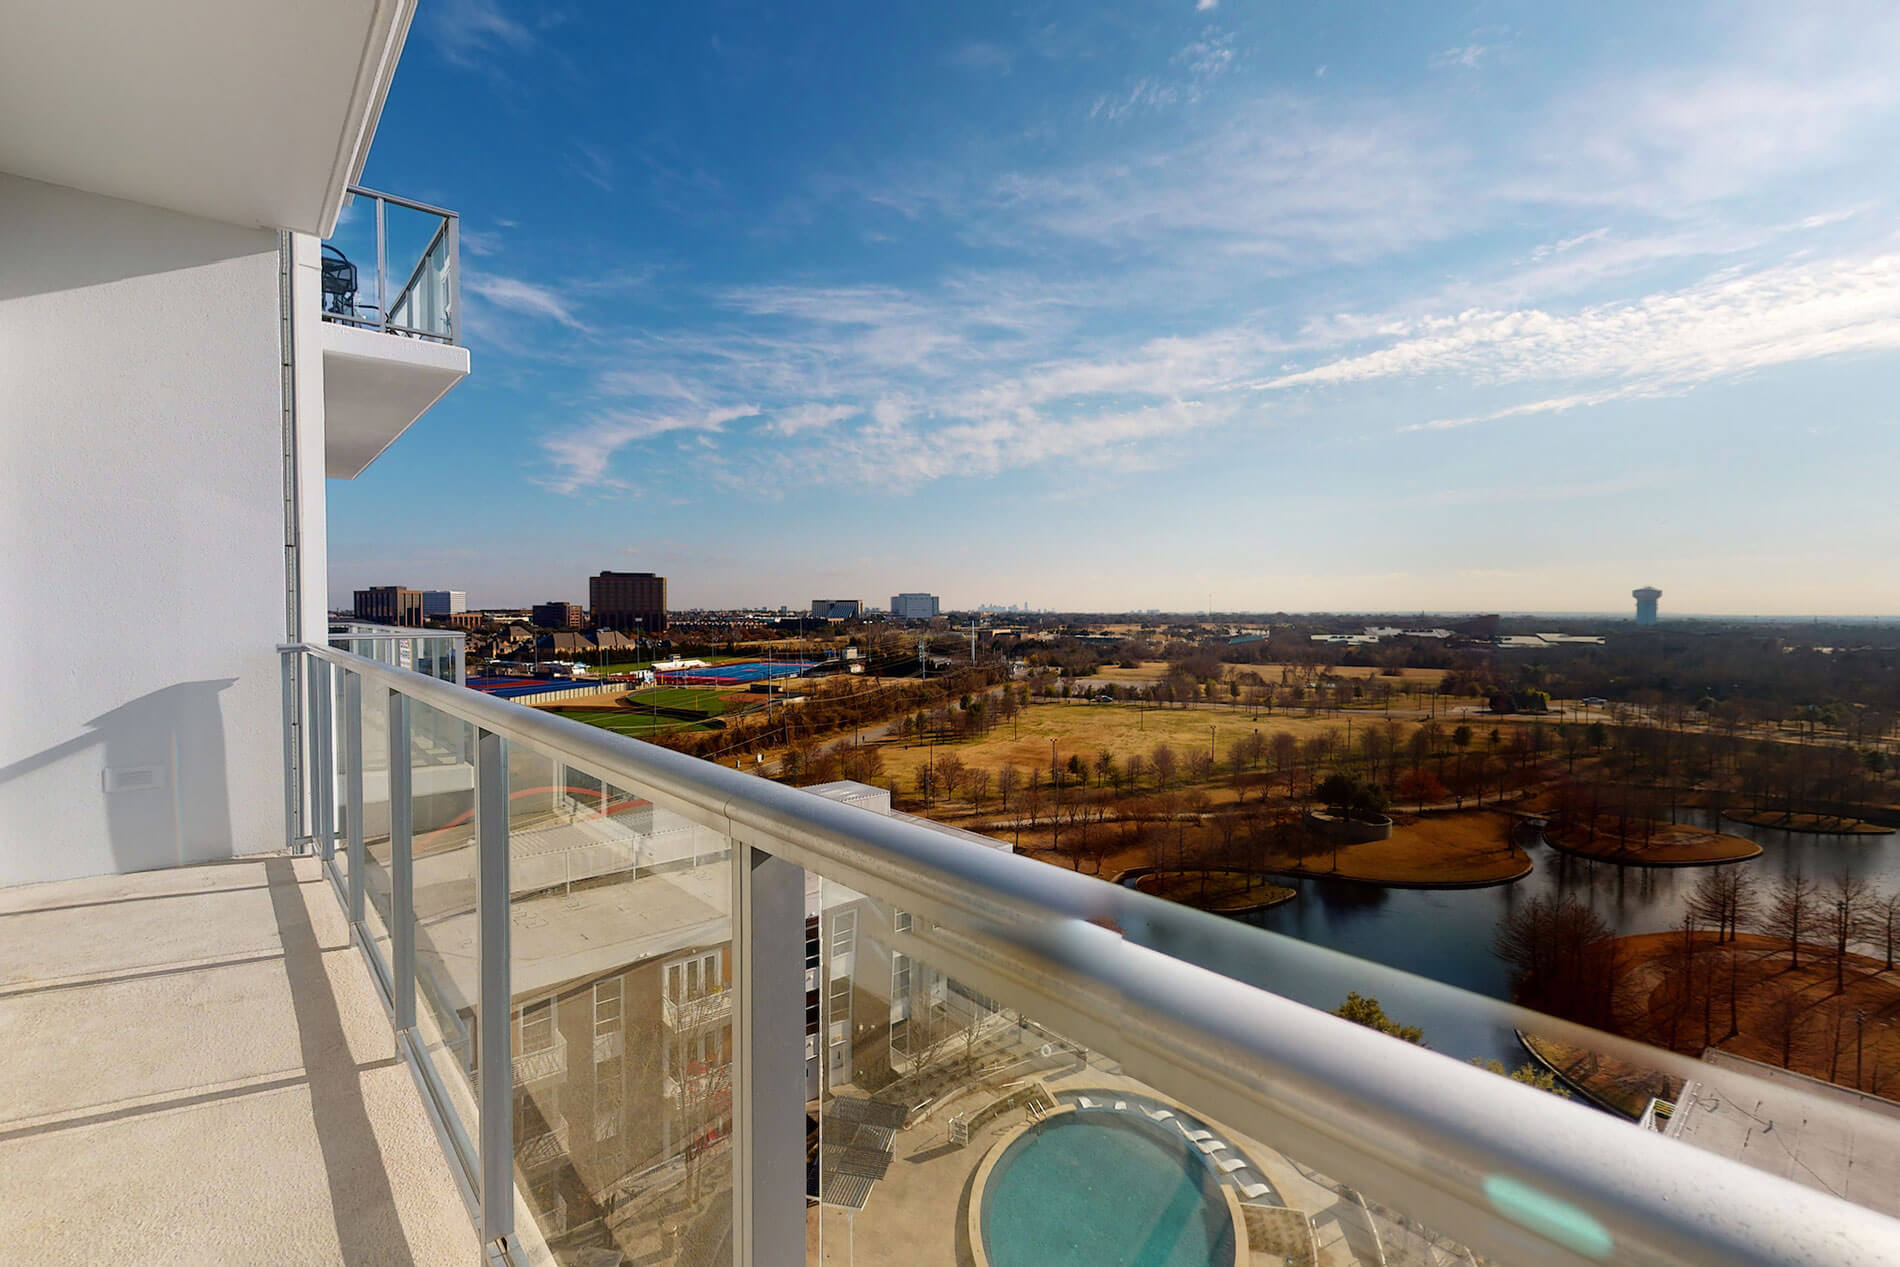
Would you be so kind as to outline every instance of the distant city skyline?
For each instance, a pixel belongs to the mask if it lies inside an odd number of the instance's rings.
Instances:
[[[477,372],[357,480],[330,485],[331,595],[394,581],[468,589],[471,606],[536,602],[606,567],[668,574],[676,606],[805,605],[813,594],[886,595],[924,583],[954,608],[997,593],[1073,610],[1627,611],[1632,585],[1662,587],[1670,614],[1900,613],[1900,511],[1886,487],[1900,454],[1893,385],[1900,372],[1900,171],[1876,158],[1900,148],[1900,12],[1888,6],[1570,4],[1487,7],[1483,19],[1427,6],[967,4],[863,15],[838,6],[591,11],[440,0],[421,9],[363,180],[462,212],[464,328]],[[442,146],[445,116],[485,141]]]

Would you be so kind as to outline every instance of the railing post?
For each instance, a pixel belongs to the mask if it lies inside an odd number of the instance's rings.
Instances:
[[[301,834],[302,784],[299,752],[301,733],[297,669],[301,653],[288,650],[280,655],[282,726],[282,746],[286,847],[293,853],[297,851]]]
[[[412,836],[412,759],[409,728],[410,704],[408,697],[392,689],[388,698],[389,803],[390,807],[392,956],[391,974],[396,1029],[409,1030],[415,1026],[415,956]]]
[[[363,751],[361,696],[362,680],[357,673],[342,669],[343,707],[343,735],[347,857],[348,861],[347,912],[352,936],[369,940],[364,934],[365,857]]]
[[[459,345],[459,306],[460,296],[459,273],[459,216],[452,215],[448,217],[447,240],[448,257],[447,334],[451,345]]]
[[[384,200],[379,194],[374,200],[376,215],[377,290],[378,327],[386,332],[389,326],[388,304],[389,298],[386,287],[386,221]]]
[[[477,1070],[479,1093],[478,1164],[483,1244],[491,1246],[512,1236],[514,1208],[513,1169],[513,1087],[511,1037],[512,1004],[510,978],[508,778],[507,743],[501,736],[481,730],[476,737],[476,815],[478,859],[479,1001]]]
[[[312,792],[315,844],[318,857],[327,864],[334,858],[334,801],[335,793],[331,717],[333,699],[328,662],[313,657],[308,678],[311,701]]]
[[[742,1267],[797,1266],[805,1262],[805,1036],[804,991],[805,881],[802,867],[735,842],[733,846],[734,1028],[734,1238],[736,1262]]]

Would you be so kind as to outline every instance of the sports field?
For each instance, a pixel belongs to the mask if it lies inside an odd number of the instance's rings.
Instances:
[[[798,675],[813,667],[815,662],[807,661],[748,661],[675,671],[663,671],[658,674],[662,682],[711,685],[737,685]]]

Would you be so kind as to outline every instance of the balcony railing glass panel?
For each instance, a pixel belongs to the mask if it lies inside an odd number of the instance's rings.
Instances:
[[[364,908],[363,937],[385,996],[393,992],[393,957],[392,798],[392,772],[389,721],[391,691],[379,684],[365,683],[360,687],[360,724],[363,783],[362,815],[364,832],[362,877]]]
[[[452,212],[378,192],[352,187],[332,235],[322,243],[323,316],[326,320],[445,343],[458,342],[458,217]]]
[[[640,794],[516,744],[509,756],[509,846],[510,868],[516,1181],[555,1262],[730,1261],[733,1025],[729,1014],[684,1032],[665,1025],[663,1013],[726,995],[725,973],[732,933],[730,849],[725,836],[656,807]]]
[[[481,1021],[478,929],[476,919],[478,888],[473,725],[412,700],[411,733],[411,820],[413,837],[415,982],[418,1040],[446,1100],[444,1108],[464,1165],[472,1174],[475,1162],[477,1058],[475,1036]]]

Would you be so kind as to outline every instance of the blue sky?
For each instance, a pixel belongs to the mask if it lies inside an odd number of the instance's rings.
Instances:
[[[509,7],[487,0],[424,0],[380,123],[365,183],[460,210],[470,377],[356,481],[330,483],[331,594],[378,582],[467,589],[476,605],[578,598],[601,567],[662,571],[676,608],[938,591],[949,606],[1021,601],[1068,609],[1623,610],[1633,585],[1657,584],[1674,612],[1900,613],[1900,509],[1892,492],[1900,347],[1900,12],[1889,5],[1171,3]]]

